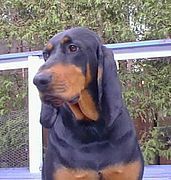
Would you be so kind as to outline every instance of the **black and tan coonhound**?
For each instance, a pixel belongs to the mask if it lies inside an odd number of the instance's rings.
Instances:
[[[43,166],[42,180],[141,180],[143,173],[143,159],[141,154],[133,124],[128,112],[124,105],[122,98],[120,84],[117,75],[117,70],[112,51],[103,46],[99,37],[92,31],[85,28],[78,27],[69,29],[56,35],[49,40],[43,52],[45,62],[40,68],[33,81],[39,91],[42,103],[41,116],[40,121],[43,127],[49,128],[48,142],[48,146]]]

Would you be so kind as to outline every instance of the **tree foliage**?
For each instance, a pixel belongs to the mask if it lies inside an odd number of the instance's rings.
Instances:
[[[41,49],[50,37],[63,30],[71,27],[82,26],[87,27],[95,31],[101,36],[105,43],[112,43],[132,41],[166,38],[171,36],[171,0],[83,0],[29,0],[0,0],[0,25],[1,29],[0,34],[0,41],[2,40],[11,45],[15,41],[19,41],[22,47],[25,44],[30,47],[30,50]],[[170,91],[170,64],[167,64],[158,69],[158,65],[150,63],[143,63],[141,61],[134,65],[134,69],[136,67],[139,69],[143,68],[143,71],[135,69],[131,72],[121,72],[121,79],[125,87],[124,97],[131,113],[134,118],[139,117],[144,120],[156,121],[158,122],[167,116],[171,116]],[[20,111],[20,107],[23,107],[26,86],[23,84],[23,89],[18,87],[11,78],[6,77],[0,79],[2,87],[0,91],[0,115],[8,113],[11,109],[16,111]],[[160,133],[154,128],[143,140],[142,148],[147,161],[149,162],[153,161],[155,155],[158,154],[170,158],[171,150],[169,144],[169,148],[162,150],[165,145],[157,138]],[[10,127],[13,126],[13,120],[6,125]],[[17,142],[12,141],[14,146],[19,140],[17,138]],[[2,139],[2,144],[8,139]],[[23,128],[19,126],[19,131]],[[17,99],[18,104],[15,103]],[[4,126],[0,128],[4,129]]]
[[[26,73],[25,71],[23,75],[25,75],[22,77],[20,72],[19,70],[15,70],[13,71],[1,71],[0,74],[1,78],[0,79],[0,116],[3,115],[13,112],[22,111],[25,107],[26,109],[27,99],[27,76],[25,76]]]
[[[120,71],[120,77],[122,84],[124,100],[134,120],[135,124],[139,122],[144,122],[145,128],[139,129],[140,141],[145,161],[147,164],[160,163],[156,161],[157,157],[164,157],[171,160],[171,145],[170,141],[171,133],[171,100],[170,102],[171,94],[171,66],[169,62],[171,59],[169,58],[157,58],[156,61],[142,60],[136,61],[132,66],[129,71],[121,66]]]
[[[27,71],[21,70],[12,70],[10,71],[0,71],[0,167],[21,167],[28,166],[28,118],[27,95]]]
[[[160,61],[162,58],[158,58],[157,61],[145,61],[140,60],[133,64],[131,71],[121,68],[120,77],[122,81],[123,87],[124,97],[125,101],[128,106],[132,116],[135,119],[139,117],[145,121],[149,121],[153,122],[154,121],[158,122],[163,120],[166,116],[171,116],[171,100],[170,102],[171,94],[171,82],[170,80],[171,76],[170,71],[171,73],[171,67],[170,63],[163,58],[164,62]]]
[[[66,28],[76,26],[85,26],[98,32],[103,38],[105,43],[109,43],[130,41],[134,41],[138,39],[153,39],[166,37],[166,34],[170,32],[171,28],[170,20],[171,18],[171,0],[126,0],[81,0],[77,1],[75,0],[71,1],[67,0],[33,0],[29,1],[25,0],[0,0],[0,25],[1,27],[0,38],[5,39],[10,42],[15,39],[28,42],[31,47],[35,47],[38,45],[43,44],[52,36],[56,33]]]

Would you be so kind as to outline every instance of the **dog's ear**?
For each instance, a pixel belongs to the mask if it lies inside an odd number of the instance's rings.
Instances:
[[[116,64],[114,60],[113,52],[109,49],[108,49],[104,46],[100,46],[102,47],[98,50],[99,55],[98,60],[99,64],[98,65],[98,87],[99,99],[99,103],[101,103],[101,109],[103,113],[107,129],[108,128],[110,128],[113,124],[115,120],[121,112],[123,103],[122,102],[122,97],[120,84],[117,73],[117,69]]]
[[[101,45],[98,47],[97,54],[98,64],[97,77],[98,93],[98,103],[101,110],[102,106],[101,108],[101,103],[103,91],[102,85],[103,87],[102,81],[103,73],[104,59],[103,61],[104,57],[102,50],[102,46]]]
[[[43,127],[47,128],[51,128],[56,120],[57,118],[58,110],[53,107],[50,105],[49,105],[42,103],[40,117],[40,123],[41,123]]]

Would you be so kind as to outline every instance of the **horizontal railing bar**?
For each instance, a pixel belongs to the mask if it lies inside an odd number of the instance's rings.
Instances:
[[[163,39],[159,40],[152,40],[148,41],[130,42],[125,43],[107,44],[105,45],[106,47],[111,49],[115,52],[120,50],[130,52],[128,51],[134,48],[143,48],[143,52],[145,47],[162,47],[162,50],[165,45],[168,49],[168,46],[171,46],[171,39]],[[0,55],[0,62],[2,61],[9,60],[13,60],[17,59],[17,60],[25,58],[28,58],[28,56],[42,56],[42,51],[30,51],[30,52],[12,53],[8,54],[4,54]]]

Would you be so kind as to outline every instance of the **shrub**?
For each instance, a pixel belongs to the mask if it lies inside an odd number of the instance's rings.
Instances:
[[[147,129],[142,130],[142,132],[139,132],[141,146],[145,158],[145,162],[148,164],[154,163],[156,156],[167,157],[165,158],[171,159],[171,149],[168,139],[170,138],[171,134],[169,134],[169,126],[168,121],[166,124],[166,118],[171,119],[171,80],[170,82],[171,77],[170,73],[171,69],[169,58],[165,59],[158,59],[158,61],[149,61],[142,60],[131,62],[131,66],[128,71],[127,64],[125,68],[125,63],[121,63],[120,74],[121,81],[123,89],[123,95],[127,106],[134,120],[135,124],[140,120],[140,121],[148,126]],[[170,126],[171,129],[171,123]]]

